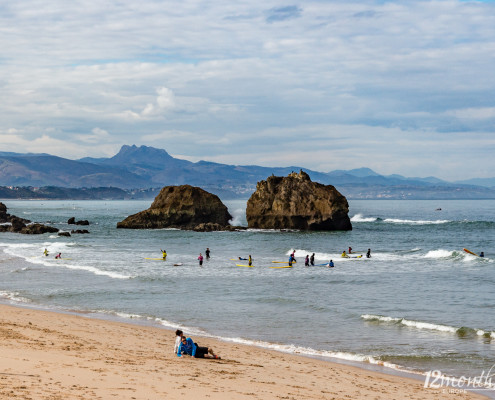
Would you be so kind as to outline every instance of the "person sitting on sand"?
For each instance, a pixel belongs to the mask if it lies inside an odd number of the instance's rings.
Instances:
[[[178,352],[179,347],[181,343],[183,335],[183,331],[178,329],[175,333],[176,333],[175,343],[174,348],[174,354],[177,354]]]
[[[195,358],[209,358],[220,359],[220,357],[215,354],[211,348],[198,346],[191,338],[187,338],[183,335],[177,353],[178,358],[184,355],[191,356]]]

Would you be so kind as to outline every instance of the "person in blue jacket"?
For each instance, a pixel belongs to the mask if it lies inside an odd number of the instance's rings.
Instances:
[[[211,358],[220,359],[220,357],[215,354],[211,348],[197,346],[197,344],[193,342],[192,338],[187,338],[183,336],[177,352],[177,356],[180,357],[183,355],[191,356],[197,358]]]

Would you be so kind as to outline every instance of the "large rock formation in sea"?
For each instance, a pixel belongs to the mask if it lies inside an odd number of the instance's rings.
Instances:
[[[183,185],[179,186],[170,186],[164,187],[156,197],[150,208],[141,212],[130,216],[117,224],[117,228],[140,229],[174,228],[204,230],[212,230],[211,227],[215,226],[217,230],[231,230],[228,221],[233,218],[229,213],[227,208],[216,195],[210,193],[198,187],[194,187],[189,185]],[[211,229],[197,229],[201,224]]]
[[[31,224],[29,220],[18,217],[7,213],[7,208],[4,204],[0,202],[0,223],[3,223],[0,226],[0,232],[12,232],[26,234],[36,234],[51,233],[58,232],[60,229],[37,223]]]
[[[280,177],[272,176],[265,180],[258,182],[256,190],[251,196],[247,203],[246,216],[249,228],[276,229],[323,230],[353,230],[348,214],[349,209],[347,199],[331,185],[325,185],[312,181],[307,173],[301,171],[297,173],[293,172],[286,177]]]

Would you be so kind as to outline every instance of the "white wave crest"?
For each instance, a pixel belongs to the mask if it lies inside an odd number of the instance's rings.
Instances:
[[[20,297],[18,292],[14,292],[0,291],[0,298],[6,299],[13,302],[25,303],[29,303],[32,301],[31,300],[21,296]]]
[[[363,217],[363,215],[361,214],[356,214],[350,219],[352,223],[353,222],[373,222],[377,221],[377,218],[375,217]]]
[[[448,220],[410,220],[404,219],[388,218],[383,221],[387,223],[402,224],[421,225],[442,224],[452,222]]]
[[[433,259],[442,258],[448,258],[453,256],[454,255],[454,251],[445,250],[443,249],[439,249],[437,250],[432,250],[428,252],[428,253],[424,255],[424,258],[435,258]]]
[[[456,333],[459,328],[450,326],[437,324],[426,322],[419,321],[409,320],[402,318],[384,316],[376,315],[365,314],[360,316],[362,319],[370,321],[387,322],[398,323],[406,326],[411,327],[422,330],[430,330],[444,332]]]
[[[98,275],[107,276],[111,278],[118,279],[131,279],[135,276],[121,274],[117,272],[101,270],[95,267],[89,266],[74,265],[66,264],[56,264],[62,266],[68,269],[77,270],[81,270],[93,273],[93,274]],[[52,266],[55,264],[49,264]]]

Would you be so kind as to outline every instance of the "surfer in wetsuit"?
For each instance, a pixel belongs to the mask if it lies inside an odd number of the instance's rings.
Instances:
[[[333,260],[330,260],[329,264],[328,265],[329,268],[333,268],[334,266]]]
[[[161,250],[162,254],[163,261],[164,259],[165,261],[167,257],[167,253],[166,250]]]
[[[251,266],[252,266],[252,259],[251,255],[249,255],[248,260],[248,265]]]
[[[312,253],[311,257],[310,258],[310,262],[311,266],[314,266],[315,253]]]
[[[203,261],[203,257],[201,252],[198,258],[200,268],[201,266],[202,268]]]
[[[46,257],[47,256],[49,255],[48,249],[47,251],[46,247],[43,253]]]
[[[292,266],[292,265],[295,260],[293,254],[291,254],[289,258],[288,264],[291,268]]]
[[[352,247],[349,247],[348,250],[348,254],[351,254],[352,252]]]
[[[366,257],[369,258],[371,258],[371,251],[369,248],[366,254]]]
[[[55,259],[60,259],[61,257],[61,253],[58,253],[55,257]]]
[[[209,248],[206,248],[205,254],[207,261],[210,257],[210,252]]]
[[[305,266],[308,267],[309,265],[309,255],[306,255],[305,262]]]
[[[484,257],[484,252],[481,252],[479,256],[482,257]]]
[[[346,252],[345,250],[344,250],[341,256],[341,257],[345,258],[349,258],[349,257]]]

